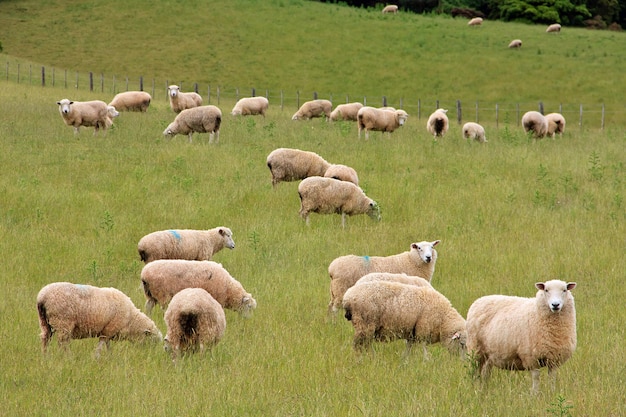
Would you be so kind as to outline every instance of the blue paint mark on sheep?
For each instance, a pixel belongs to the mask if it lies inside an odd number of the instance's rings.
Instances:
[[[178,231],[174,230],[169,230],[169,234],[170,232],[176,239],[176,240],[180,241],[181,240],[181,236]]]
[[[368,256],[363,256],[364,262],[367,264],[369,264],[370,261],[370,257]]]

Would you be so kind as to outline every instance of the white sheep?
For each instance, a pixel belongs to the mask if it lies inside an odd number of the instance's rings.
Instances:
[[[262,115],[264,118],[269,106],[269,102],[267,98],[263,97],[245,97],[247,98],[242,98],[236,103],[231,112],[231,115],[235,116]]]
[[[250,316],[257,305],[256,300],[244,288],[241,283],[231,276],[229,272],[220,264],[212,261],[198,261],[175,259],[162,259],[146,264],[141,271],[141,279],[144,292],[147,301],[145,306],[147,314],[151,314],[153,307],[157,304],[163,307],[167,306],[174,295],[185,288],[201,288],[207,291],[223,308],[236,311],[244,317]]]
[[[522,46],[522,41],[519,39],[514,39],[509,43],[508,48],[515,49],[520,49]]]
[[[323,176],[331,164],[327,162],[324,158],[313,152],[296,149],[286,148],[278,148],[271,152],[267,157],[266,162],[272,176],[272,185],[274,186],[282,181],[287,182],[301,180],[311,176]]]
[[[398,11],[398,6],[396,5],[387,5],[382,9],[382,13],[384,14],[393,13],[391,14],[396,14]]]
[[[168,138],[171,138],[178,134],[188,135],[189,142],[192,143],[192,136],[194,132],[201,133],[210,133],[209,143],[219,142],[219,133],[222,117],[222,112],[218,107],[211,105],[206,105],[183,110],[178,114],[173,122],[164,130],[163,135]]]
[[[463,125],[462,132],[464,139],[472,139],[482,143],[488,142],[485,136],[485,131],[484,127],[477,123],[472,122],[468,122]]]
[[[335,179],[315,176],[306,178],[299,184],[298,188],[301,204],[299,214],[309,225],[309,216],[311,212],[321,214],[331,214],[336,213],[342,215],[342,227],[345,228],[345,221],[346,215],[351,216],[361,214],[366,214],[371,218],[377,221],[381,219],[379,206],[375,201],[365,195],[362,189],[350,182],[337,180]]]
[[[210,260],[218,252],[224,248],[235,249],[235,243],[232,237],[232,231],[227,227],[221,226],[206,230],[181,229],[156,231],[142,237],[138,243],[138,252],[142,261],[148,263],[158,259]]]
[[[312,118],[323,117],[330,118],[332,103],[328,100],[318,99],[316,100],[308,101],[303,104],[296,113],[292,116],[292,120],[307,120]]]
[[[128,91],[126,92],[121,92],[115,95],[113,99],[108,105],[114,106],[119,111],[131,111],[146,112],[152,99],[149,93],[142,91]]]
[[[182,111],[186,109],[190,109],[195,107],[202,106],[203,102],[202,97],[198,93],[194,92],[181,92],[179,86],[175,85],[170,85],[168,88],[168,95],[171,109],[176,113],[180,113]]]
[[[439,244],[441,240],[436,240],[432,242],[424,241],[411,244],[410,250],[399,254],[388,256],[368,256],[346,255],[338,257],[331,262],[328,269],[330,280],[330,292],[331,298],[328,308],[328,312],[334,315],[341,305],[341,301],[346,291],[356,283],[359,279],[367,274],[375,272],[404,273],[411,276],[417,276],[425,279],[430,282],[433,276],[437,259],[437,252],[434,247]]]
[[[449,128],[449,120],[446,113],[449,110],[440,108],[434,111],[429,117],[427,121],[427,129],[429,133],[433,135],[435,139],[438,137],[443,137],[447,132]]]
[[[564,132],[566,122],[564,117],[559,113],[550,113],[544,116],[548,123],[548,128],[546,134],[554,138],[556,134],[562,135]]]
[[[473,17],[468,23],[469,26],[478,26],[482,25],[483,21],[484,20],[480,17]]]
[[[75,135],[77,135],[81,126],[88,127],[94,127],[94,136],[101,129],[106,132],[106,129],[112,124],[111,120],[107,121],[109,113],[108,105],[103,101],[98,100],[82,102],[76,101],[72,101],[68,99],[63,99],[58,101],[59,111],[66,125],[73,126]]]
[[[421,277],[414,276],[410,276],[404,273],[373,272],[365,275],[363,277],[359,278],[355,285],[359,285],[364,283],[381,281],[396,282],[409,285],[422,286],[432,287],[431,283],[427,280]]]
[[[358,137],[361,138],[361,131],[365,129],[365,138],[369,139],[369,131],[393,132],[399,127],[404,125],[409,115],[403,110],[395,110],[391,108],[376,108],[368,106],[364,106],[357,112],[358,133]]]
[[[451,304],[447,298],[430,286],[417,286],[388,281],[375,281],[352,286],[344,295],[342,305],[345,311],[345,318],[352,322],[355,331],[353,342],[354,350],[368,350],[372,341],[390,341],[401,339],[406,339],[406,354],[410,353],[412,347],[416,342],[423,344],[424,355],[427,356],[426,344],[440,343],[452,353],[464,357],[467,334],[465,320]]]
[[[325,172],[323,176],[328,178],[332,178],[343,181],[348,181],[358,186],[359,183],[357,171],[352,168],[348,166],[341,164],[331,164]]]
[[[359,102],[353,102],[351,103],[341,104],[337,105],[330,115],[330,121],[338,121],[342,120],[347,121],[356,121],[358,112],[363,106],[363,104]]]
[[[543,138],[547,134],[548,130],[548,122],[546,118],[540,112],[536,111],[528,111],[523,115],[522,120],[522,124],[523,128],[526,133],[532,132],[535,138]]]
[[[187,288],[180,291],[173,296],[164,315],[164,319],[167,326],[167,331],[165,339],[165,349],[171,351],[173,361],[181,354],[198,351],[203,352],[205,348],[212,348],[223,338],[226,327],[226,317],[222,307],[207,291],[201,288]]]
[[[561,25],[557,23],[547,26],[546,33],[550,33],[555,32],[557,33],[561,31]]]
[[[570,291],[576,287],[576,283],[552,280],[544,283],[536,283],[537,292],[535,297],[529,298],[499,295],[482,296],[470,306],[467,317],[468,349],[477,366],[476,370],[485,381],[488,377],[492,367],[510,370],[527,370],[531,372],[533,391],[537,392],[539,388],[540,368],[548,366],[548,374],[554,377],[556,369],[571,357],[576,347],[576,317],[574,299]]]
[[[37,297],[37,308],[41,332],[42,350],[44,354],[52,337],[56,332],[59,346],[65,350],[71,339],[77,339],[97,337],[99,342],[95,351],[98,357],[102,348],[105,344],[108,350],[110,340],[130,340],[139,341],[149,338],[162,340],[162,336],[155,323],[140,311],[126,294],[114,288],[102,288],[65,282],[56,282],[47,285],[40,290]]]
[[[117,110],[114,106],[108,104],[107,109],[107,118],[105,124],[106,128],[109,129],[113,124],[113,119],[119,116],[120,113]]]

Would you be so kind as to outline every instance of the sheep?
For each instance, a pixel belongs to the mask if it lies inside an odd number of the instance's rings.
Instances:
[[[330,118],[331,111],[332,107],[332,103],[328,100],[319,99],[305,102],[292,117],[292,120],[307,120],[312,118],[321,117],[325,116],[326,118]]]
[[[358,186],[359,183],[357,171],[352,168],[348,166],[340,164],[331,164],[325,172],[323,176],[328,178],[332,178],[343,181],[347,181],[352,183]]]
[[[398,11],[398,6],[396,5],[387,5],[382,9],[382,13],[385,14],[391,13],[396,14]]]
[[[162,340],[162,336],[155,323],[140,311],[126,294],[115,288],[103,288],[66,282],[56,282],[44,286],[39,292],[37,298],[37,308],[41,332],[42,350],[45,355],[49,342],[55,332],[59,346],[65,350],[71,339],[78,339],[98,337],[99,341],[95,353],[98,358],[103,345],[110,349],[110,340],[129,340],[140,341],[148,338]]]
[[[553,32],[557,33],[561,31],[561,25],[557,23],[547,26],[546,33],[553,33]]]
[[[350,103],[337,105],[330,115],[330,121],[337,121],[341,120],[348,121],[357,121],[357,116],[358,112],[363,106],[363,104],[359,102],[354,102]]]
[[[263,97],[248,97],[246,98],[242,98],[236,103],[231,112],[231,115],[235,116],[262,115],[264,118],[269,106],[269,102],[267,98]]]
[[[468,23],[469,26],[478,26],[482,25],[483,21],[484,20],[480,17],[473,17]]]
[[[163,308],[168,305],[175,294],[186,288],[201,288],[207,291],[223,308],[236,311],[244,317],[250,316],[257,305],[256,300],[244,288],[241,283],[231,276],[229,272],[220,264],[212,261],[200,261],[176,259],[162,259],[146,264],[141,271],[141,279],[146,301],[145,308],[147,313],[151,314],[153,307],[157,304]]]
[[[176,117],[174,121],[167,126],[163,133],[164,136],[170,139],[178,134],[188,135],[190,144],[192,141],[192,136],[194,132],[203,133],[210,133],[209,143],[219,142],[219,133],[222,117],[222,112],[218,107],[211,105],[206,105],[192,108],[181,111]]]
[[[73,126],[75,135],[77,135],[81,126],[88,127],[94,127],[94,136],[98,133],[101,128],[104,132],[112,123],[112,121],[107,121],[109,113],[108,105],[103,101],[98,100],[82,102],[76,101],[72,101],[68,99],[64,99],[57,101],[59,111],[66,125]]]
[[[108,105],[114,106],[118,111],[131,111],[146,112],[152,99],[149,93],[142,91],[129,91],[118,93]]]
[[[468,122],[463,125],[462,132],[464,139],[472,139],[482,143],[488,142],[485,136],[485,132],[484,128],[480,124],[472,122]]]
[[[220,226],[211,229],[205,230],[181,229],[156,231],[142,237],[138,243],[138,252],[142,261],[146,264],[159,259],[211,260],[214,255],[225,247],[231,249],[235,249],[235,243],[232,237],[232,231],[228,227]]]
[[[562,135],[564,131],[566,122],[562,114],[558,113],[550,113],[544,116],[548,123],[548,128],[546,134],[554,138],[556,134]]]
[[[440,239],[431,242],[425,241],[410,244],[410,250],[399,254],[388,256],[368,256],[346,255],[338,257],[331,262],[328,268],[328,272],[331,280],[330,285],[330,292],[331,298],[328,308],[329,314],[335,315],[341,305],[341,301],[346,291],[351,287],[362,277],[369,273],[378,272],[402,273],[423,278],[430,282],[433,276],[437,259],[437,252],[434,247],[440,243]]]
[[[405,110],[395,110],[383,108],[376,108],[367,106],[363,106],[357,113],[358,133],[358,138],[360,139],[362,130],[365,130],[365,139],[369,139],[369,131],[393,132],[399,127],[404,125],[409,115]]]
[[[117,110],[114,106],[108,104],[107,109],[107,118],[105,124],[106,128],[109,129],[113,124],[113,119],[119,116],[120,113]]]
[[[272,186],[276,186],[280,182],[287,182],[301,180],[311,176],[323,176],[331,165],[330,163],[316,153],[297,149],[285,148],[277,148],[268,155],[266,162],[272,176]]]
[[[523,128],[526,133],[532,132],[535,138],[543,138],[547,134],[548,130],[548,121],[540,112],[536,111],[528,111],[523,115],[522,120],[522,124]]]
[[[226,317],[222,307],[207,291],[201,288],[187,288],[180,291],[173,296],[165,313],[164,318],[167,328],[165,340],[165,349],[171,351],[172,358],[175,362],[178,355],[198,350],[203,353],[205,347],[212,348],[223,338],[226,327]]]
[[[437,137],[443,137],[447,132],[449,128],[449,120],[446,113],[449,110],[440,108],[434,111],[429,117],[427,121],[427,128],[428,132],[432,134],[436,140]]]
[[[342,306],[345,311],[345,318],[353,323],[354,331],[353,348],[358,351],[369,350],[372,340],[381,341],[406,340],[406,355],[408,355],[416,342],[423,344],[424,356],[427,357],[426,344],[440,343],[453,354],[459,353],[464,358],[467,335],[465,320],[451,304],[447,298],[430,286],[418,286],[388,281],[375,281],[356,285],[347,290],[343,298]]]
[[[410,285],[421,286],[425,286],[432,287],[431,283],[427,280],[421,277],[414,276],[410,276],[404,273],[373,272],[365,275],[359,279],[354,285],[358,285],[369,282],[383,281],[396,282]]]
[[[202,106],[203,102],[202,97],[198,93],[194,92],[181,92],[179,86],[175,85],[170,85],[168,88],[168,94],[171,108],[175,113],[179,113],[184,110]]]
[[[522,41],[518,39],[514,39],[509,43],[508,48],[515,49],[520,49],[522,46]]]
[[[331,214],[336,213],[342,215],[342,228],[345,228],[345,221],[346,215],[366,214],[371,218],[377,221],[381,219],[379,206],[375,201],[365,195],[361,188],[351,182],[338,180],[324,177],[315,176],[304,179],[298,186],[298,191],[301,202],[301,206],[299,214],[305,220],[307,225],[309,225],[309,216],[311,212],[322,214]]]
[[[539,388],[540,368],[548,366],[548,374],[555,378],[555,370],[571,357],[576,347],[576,317],[574,299],[570,291],[576,287],[576,283],[557,280],[535,283],[538,290],[534,298],[528,298],[499,295],[490,295],[479,298],[470,306],[467,316],[467,329],[468,333],[467,346],[477,365],[476,371],[484,381],[488,379],[492,366],[508,370],[529,370],[532,377],[532,391],[537,392]]]

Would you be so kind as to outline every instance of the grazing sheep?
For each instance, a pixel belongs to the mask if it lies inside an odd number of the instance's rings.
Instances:
[[[118,111],[131,111],[146,112],[151,102],[151,96],[149,93],[141,91],[129,91],[118,93],[108,105],[114,106]]]
[[[365,193],[356,185],[350,182],[337,180],[336,179],[316,176],[306,178],[299,184],[298,191],[301,202],[300,215],[309,225],[309,216],[311,212],[322,214],[331,214],[336,213],[342,215],[342,227],[345,228],[345,221],[346,215],[366,214],[371,218],[378,221],[381,219],[379,206],[375,201],[365,195]]]
[[[98,133],[101,128],[104,132],[112,124],[112,120],[107,120],[109,117],[109,112],[108,105],[103,101],[97,100],[84,102],[74,101],[67,99],[58,100],[59,111],[66,125],[73,126],[75,135],[77,135],[81,126],[88,127],[94,127],[94,136]]]
[[[382,13],[384,14],[393,13],[391,14],[396,14],[398,11],[398,6],[396,5],[387,5],[382,9]]]
[[[363,106],[363,104],[359,102],[354,102],[350,103],[337,105],[330,115],[330,121],[337,121],[341,120],[348,121],[357,121],[357,116],[358,112]]]
[[[438,109],[429,116],[427,123],[427,128],[428,132],[432,134],[436,140],[437,137],[443,137],[447,132],[449,128],[449,120],[447,116],[447,109]]]
[[[330,263],[328,270],[330,278],[330,292],[331,298],[328,308],[329,313],[335,314],[341,305],[341,301],[346,291],[356,283],[359,279],[367,274],[375,272],[404,273],[408,275],[421,277],[430,282],[434,273],[437,257],[437,252],[434,248],[441,240],[431,242],[424,241],[411,244],[410,250],[402,253],[385,257],[379,256],[368,256],[346,255],[337,258]]]
[[[548,366],[548,374],[554,377],[556,369],[571,357],[576,347],[576,317],[574,299],[570,291],[576,287],[576,283],[553,280],[544,283],[536,283],[537,292],[535,298],[528,298],[499,295],[492,295],[479,298],[470,306],[467,317],[468,348],[477,364],[477,371],[483,379],[487,379],[493,366],[508,370],[527,370],[531,372],[533,392],[539,390],[540,368]]]
[[[480,17],[473,17],[468,23],[469,26],[478,26],[482,25],[483,21],[484,20]]]
[[[522,125],[526,133],[532,132],[535,138],[543,138],[547,134],[548,130],[548,122],[546,118],[539,112],[535,111],[528,111],[523,115],[522,120]]]
[[[242,316],[247,317],[251,315],[257,304],[251,294],[245,291],[241,283],[231,276],[227,270],[220,264],[212,261],[198,261],[174,259],[170,260],[159,260],[146,264],[141,271],[141,278],[146,300],[146,312],[150,315],[154,305],[159,304],[162,308],[169,304],[174,295],[185,288],[201,288],[205,290],[224,308],[239,312]]]
[[[178,355],[198,350],[202,353],[206,347],[211,348],[223,338],[226,326],[226,317],[222,307],[206,290],[199,288],[187,288],[180,291],[173,296],[165,313],[164,317],[167,328],[167,333],[165,339],[165,349],[171,351],[172,358],[175,362]]]
[[[410,352],[415,342],[422,343],[425,357],[427,356],[426,344],[440,343],[452,353],[464,356],[467,333],[465,320],[451,304],[447,298],[430,286],[417,286],[388,281],[377,281],[356,285],[347,290],[343,298],[343,305],[346,319],[352,322],[355,332],[353,342],[354,350],[368,350],[373,340],[381,341],[406,340],[406,355]]]
[[[557,33],[561,31],[561,25],[557,23],[547,26],[546,33],[550,33],[555,32]]]
[[[313,152],[296,149],[286,148],[277,148],[268,155],[266,162],[272,176],[272,186],[284,181],[287,182],[301,180],[311,176],[323,176],[331,165],[319,155]]]
[[[235,116],[262,115],[264,118],[269,106],[269,102],[267,98],[263,97],[248,97],[246,98],[242,98],[236,103],[231,112],[231,115]]]
[[[166,230],[153,232],[141,238],[138,244],[138,252],[142,261],[148,263],[158,259],[210,260],[214,255],[225,247],[231,249],[235,249],[235,243],[232,237],[232,230],[226,227],[216,227],[208,230],[194,230],[190,229],[174,230]]]
[[[188,135],[189,142],[192,143],[192,136],[194,132],[201,133],[210,133],[209,143],[219,142],[219,133],[222,117],[222,112],[218,107],[211,105],[206,105],[192,108],[181,111],[176,117],[174,121],[164,130],[163,135],[170,139],[178,134]]]
[[[292,120],[307,120],[313,118],[319,117],[323,117],[330,118],[331,111],[332,107],[332,103],[328,100],[319,99],[305,102],[292,117]]]
[[[129,297],[122,292],[114,288],[102,288],[65,282],[55,282],[47,285],[40,290],[37,297],[37,307],[41,332],[42,350],[44,354],[52,337],[56,332],[59,346],[65,348],[72,339],[99,337],[99,342],[95,350],[98,357],[102,348],[105,344],[108,350],[110,340],[130,340],[139,341],[150,338],[162,340],[162,336],[154,322],[141,312],[133,303]]]
[[[198,93],[194,92],[181,92],[179,86],[175,85],[170,85],[168,88],[168,94],[171,108],[175,113],[179,113],[186,109],[190,109],[195,107],[202,106],[203,102],[202,97]]]
[[[522,41],[518,39],[514,39],[516,40],[513,40],[509,43],[508,48],[516,49],[520,49],[522,46]]]
[[[431,283],[427,280],[423,278],[415,276],[410,276],[406,274],[402,273],[374,272],[365,275],[358,280],[354,285],[359,285],[364,283],[381,281],[396,282],[409,285],[422,286],[432,287]]]
[[[332,164],[326,171],[323,176],[328,178],[332,178],[343,181],[347,181],[352,183],[358,186],[359,182],[357,172],[352,168],[345,165],[339,164]]]
[[[464,139],[472,139],[482,143],[488,142],[485,136],[485,130],[480,124],[472,122],[468,122],[463,125],[462,132]]]
[[[564,132],[566,122],[562,114],[558,113],[550,113],[544,116],[548,123],[547,135],[548,135],[554,138],[556,134],[562,135]]]
[[[399,127],[404,125],[409,115],[403,110],[396,110],[392,108],[376,108],[367,106],[363,106],[357,113],[358,131],[358,137],[361,138],[361,131],[365,129],[365,138],[369,139],[369,131],[393,132]]]
[[[113,119],[119,116],[120,113],[117,110],[114,106],[108,104],[107,109],[107,118],[105,124],[106,128],[109,129],[113,124]]]

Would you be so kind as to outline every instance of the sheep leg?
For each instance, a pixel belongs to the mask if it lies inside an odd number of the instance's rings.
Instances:
[[[155,305],[155,301],[152,299],[148,299],[145,304],[145,309],[148,316],[152,316],[151,315],[152,310]]]
[[[345,228],[345,223],[346,215],[343,211],[342,213],[342,228]]]
[[[103,346],[106,346],[107,350],[110,348],[110,342],[108,337],[104,336],[100,336],[98,345],[97,345],[95,353],[96,358],[99,358]]]
[[[192,143],[192,138],[193,132],[190,132],[188,135],[189,143]]]
[[[531,372],[532,380],[532,392],[535,394],[539,392],[540,376],[540,370],[538,369],[534,369],[529,372]]]

